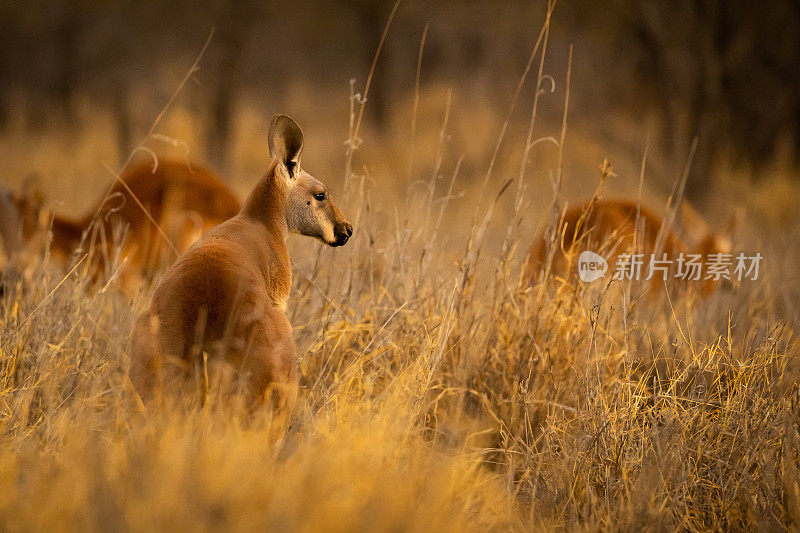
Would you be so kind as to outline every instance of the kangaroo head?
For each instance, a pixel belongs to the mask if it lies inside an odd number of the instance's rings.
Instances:
[[[719,232],[714,232],[691,204],[684,200],[681,207],[682,224],[694,245],[692,252],[707,257],[713,254],[733,254],[733,240],[738,212],[733,214],[725,228]],[[717,285],[728,291],[732,286],[731,281],[726,279],[719,281],[708,279],[702,282],[701,291],[707,296],[713,293]]]
[[[271,121],[268,138],[270,155],[273,159],[276,177],[284,180],[287,186],[286,220],[289,231],[316,238],[329,246],[343,246],[353,233],[353,228],[341,211],[334,203],[326,186],[320,181],[300,168],[300,155],[302,151],[304,139],[302,131],[293,119],[285,115],[275,115]]]
[[[732,254],[732,243],[730,237],[724,234],[716,234],[714,233],[707,236],[698,243],[697,248],[698,252],[703,255],[720,254]]]
[[[47,224],[48,218],[43,205],[40,195],[31,196],[19,193],[14,193],[11,198],[19,214],[23,238],[26,242],[32,238],[41,228]]]
[[[722,231],[718,232],[713,231],[703,218],[689,202],[684,200],[681,206],[681,214],[682,224],[691,241],[694,243],[697,252],[705,255],[714,254],[728,254],[732,253],[733,245],[733,237],[735,230],[737,215],[738,214],[734,213],[725,227]]]
[[[26,244],[33,240],[46,225],[48,220],[47,214],[41,194],[35,189],[26,187],[22,192],[13,192],[0,187],[0,245],[0,250],[4,250],[7,258],[12,258],[22,251]]]

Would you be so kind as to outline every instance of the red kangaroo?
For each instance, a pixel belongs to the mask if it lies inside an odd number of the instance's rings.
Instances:
[[[26,243],[33,239],[40,230],[40,215],[42,202],[38,194],[13,192],[0,187],[0,234],[6,258],[9,262],[13,263],[24,248]]]
[[[585,202],[567,209],[559,223],[550,272],[565,278],[577,273],[577,255],[588,248],[608,260],[609,270],[615,269],[617,258],[622,254],[641,253],[649,260],[650,254],[667,254],[668,259],[673,261],[683,252],[705,255],[731,252],[730,238],[726,235],[713,233],[695,210],[684,200],[681,213],[682,225],[691,238],[693,246],[687,248],[673,227],[662,228],[665,223],[664,218],[636,202],[622,199],[599,199]],[[547,257],[547,241],[548,233],[546,229],[531,248],[527,260],[526,271],[529,281],[535,282],[545,265]],[[714,290],[716,283],[710,279],[700,282],[701,293],[707,296]],[[652,282],[656,289],[663,286],[662,277],[654,276]],[[657,242],[661,232],[661,243]]]
[[[142,275],[150,276],[177,257],[167,242],[127,189],[141,202],[155,222],[158,223],[179,253],[188,249],[206,230],[236,215],[240,208],[240,202],[227,185],[208,169],[187,162],[162,160],[154,171],[152,164],[141,162],[124,171],[121,177],[127,188],[117,181],[114,183],[108,196],[100,200],[80,218],[72,219],[56,215],[52,217],[51,230],[52,231],[51,251],[65,261],[77,249],[83,245],[98,255],[93,266],[98,270],[108,266],[106,262],[113,252],[114,226],[128,227],[121,251],[127,262],[122,273],[127,282],[132,282]],[[18,252],[21,245],[35,237],[42,209],[42,203],[30,195],[10,194],[10,200],[16,208],[16,214],[8,214],[9,220],[14,220],[14,229],[4,232],[4,241],[8,240],[11,245],[5,245],[10,256],[12,247]],[[6,240],[5,232],[12,236]]]
[[[316,238],[329,246],[343,246],[352,234],[352,226],[333,202],[325,185],[299,167],[304,138],[300,127],[287,115],[276,115],[271,122],[268,138],[272,161],[264,177],[257,183],[237,215],[209,231],[170,267],[157,287],[149,308],[136,321],[132,334],[131,381],[143,398],[160,397],[166,377],[186,376],[190,367],[198,368],[199,353],[205,353],[209,363],[239,370],[245,380],[246,392],[251,408],[270,398],[276,413],[288,414],[296,396],[297,377],[292,328],[285,314],[292,278],[286,239],[291,232]]]

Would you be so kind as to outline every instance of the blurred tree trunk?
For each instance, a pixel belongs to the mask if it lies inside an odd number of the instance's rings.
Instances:
[[[636,4],[635,9],[623,1],[617,3],[617,17],[628,21],[615,29],[621,42],[632,43],[640,54],[639,83],[649,88],[662,115],[669,154],[675,161],[685,156],[694,136],[698,137],[698,147],[692,165],[686,191],[687,197],[701,203],[708,190],[715,164],[722,158],[732,156],[735,162],[757,167],[770,160],[788,139],[796,162],[800,157],[800,45],[800,4],[790,0],[778,0],[763,9],[747,2],[712,0],[651,0]],[[629,34],[618,30],[627,27]]]
[[[211,126],[209,130],[207,142],[208,147],[207,152],[211,162],[223,175],[227,175],[230,163],[229,158],[232,117],[235,99],[238,92],[238,88],[233,80],[237,69],[236,45],[229,42],[223,45],[223,56],[217,71],[216,84],[211,104]]]
[[[392,4],[362,0],[353,3],[359,26],[362,30],[364,45],[360,47],[364,52],[363,62],[364,66],[364,79],[358,81],[359,86],[363,87],[388,18]],[[385,128],[388,116],[388,102],[390,98],[390,83],[387,74],[389,69],[387,67],[388,47],[384,45],[372,79],[369,93],[366,113],[379,128]]]
[[[36,85],[30,88],[31,93],[26,105],[26,122],[29,129],[36,131],[44,130],[53,118],[57,117],[66,121],[69,128],[74,127],[77,117],[74,110],[74,98],[79,76],[78,67],[78,40],[81,34],[81,15],[75,2],[67,1],[53,4],[46,12],[44,23],[37,30],[42,32],[32,40],[33,63],[30,67],[22,64],[18,65],[21,70],[27,71]]]
[[[670,156],[677,164],[684,161],[695,136],[698,143],[691,165],[685,191],[686,197],[695,202],[701,202],[707,191],[718,147],[711,134],[715,120],[715,100],[719,95],[719,70],[716,37],[719,31],[719,19],[714,0],[701,2],[647,3],[642,6],[641,15],[637,18],[639,43],[645,53],[644,72],[657,96],[663,117],[666,146]],[[664,16],[667,12],[672,16],[666,22]],[[698,28],[703,28],[702,35],[697,35]]]
[[[78,39],[81,34],[81,18],[76,5],[69,1],[64,9],[63,14],[59,17],[56,38],[57,73],[54,82],[54,94],[63,116],[70,127],[74,127],[77,117],[74,107],[75,91],[79,75],[78,68]]]
[[[224,175],[228,174],[230,163],[229,158],[232,116],[234,105],[233,101],[238,91],[230,81],[230,76],[236,68],[232,59],[226,59],[217,71],[219,76],[211,105],[211,126],[209,130],[207,142],[208,147],[207,152],[213,166]]]
[[[112,111],[114,118],[116,129],[116,136],[118,155],[120,164],[124,163],[127,159],[133,147],[132,132],[132,124],[129,104],[128,103],[128,88],[125,82],[119,81],[113,90],[112,101]]]
[[[207,152],[213,166],[224,175],[228,175],[230,170],[230,146],[236,102],[241,92],[241,63],[247,36],[260,17],[256,16],[259,6],[249,2],[237,2],[229,0],[220,4],[216,37],[216,46],[219,51],[214,72],[214,86],[211,104],[211,123],[207,139]]]
[[[6,102],[7,100],[2,93],[3,89],[2,84],[2,80],[0,80],[0,131],[4,130],[8,122],[8,108],[6,104],[1,102]]]

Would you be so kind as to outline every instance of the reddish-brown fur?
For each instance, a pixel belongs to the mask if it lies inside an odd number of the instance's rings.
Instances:
[[[188,249],[205,231],[237,214],[240,208],[240,202],[227,185],[208,169],[182,161],[160,160],[155,171],[151,162],[141,162],[126,169],[121,176],[126,185],[166,234],[179,253]],[[123,273],[130,282],[140,275],[148,276],[172,262],[178,256],[128,191],[119,181],[115,181],[108,195],[100,200],[82,216],[76,219],[55,215],[51,222],[52,237],[51,252],[65,260],[83,244],[84,250],[94,252],[93,267],[99,271],[107,266],[106,261],[113,252],[115,227],[127,229],[122,252],[127,264]],[[30,240],[33,236],[29,219],[37,220],[40,208],[37,202],[26,195],[14,195],[14,201],[24,223],[24,240]]]
[[[37,195],[0,190],[0,232],[3,242],[3,246],[7,259],[14,259],[23,250],[25,243],[33,239],[40,229],[39,216],[41,209],[41,201]]]
[[[269,395],[278,413],[286,415],[296,393],[297,379],[291,326],[284,312],[291,284],[291,266],[285,240],[290,230],[320,238],[315,227],[295,227],[290,225],[294,214],[286,210],[289,204],[295,210],[324,208],[324,222],[332,224],[334,231],[326,243],[332,246],[343,245],[352,233],[352,228],[335,205],[327,198],[312,206],[314,195],[321,196],[319,189],[304,190],[309,182],[315,187],[323,185],[299,169],[299,153],[302,146],[302,133],[289,117],[276,116],[270,129],[271,149],[274,159],[266,174],[255,187],[236,216],[209,231],[171,266],[158,286],[149,309],[138,318],[132,334],[131,380],[142,397],[158,396],[164,385],[164,378],[179,377],[198,364],[202,353],[207,354],[209,364],[226,363],[245,375],[250,405]],[[304,189],[296,193],[309,195],[294,204],[289,203],[290,193],[295,187]],[[277,145],[273,151],[273,136]]]
[[[154,387],[161,388],[163,363],[177,363],[177,367],[167,370],[168,375],[180,374],[184,367],[192,362],[192,348],[201,336],[196,353],[209,352],[212,361],[222,357],[251,376],[251,395],[257,396],[264,392],[270,383],[293,384],[296,380],[291,327],[279,307],[287,299],[291,283],[291,266],[284,240],[286,235],[269,224],[269,217],[260,216],[252,200],[248,200],[241,214],[212,230],[170,268],[157,288],[149,311],[141,316],[133,339],[155,343],[143,350],[134,345],[132,378],[139,391],[146,394]],[[271,187],[264,180],[252,195],[270,206],[278,206]],[[273,207],[273,214],[281,209]]]
[[[659,246],[656,251],[657,239],[666,220],[651,210],[632,201],[621,199],[597,199],[573,206],[567,209],[560,221],[555,243],[557,247],[552,254],[551,272],[557,276],[566,277],[576,276],[578,254],[584,250],[592,250],[608,260],[610,273],[614,271],[618,257],[622,254],[643,253],[647,259],[652,253],[661,254],[666,253],[668,258],[675,260],[681,252],[707,255],[713,253],[730,252],[720,236],[706,232],[707,228],[693,228],[692,233],[701,235],[691,248],[686,246],[678,235],[674,223],[664,229]],[[536,282],[546,264],[548,232],[547,228],[532,246],[527,259],[526,274],[530,282]],[[713,291],[715,283],[709,279],[700,282],[701,292],[706,295]],[[662,287],[665,282],[656,275],[651,282],[655,289]],[[694,220],[694,225],[700,225],[700,220]]]

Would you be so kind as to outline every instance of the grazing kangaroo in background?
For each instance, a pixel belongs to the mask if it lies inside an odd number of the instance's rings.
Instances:
[[[40,228],[41,200],[38,195],[27,193],[19,193],[0,188],[0,235],[6,260],[13,264],[19,254],[24,250],[25,244],[34,238]]]
[[[681,222],[692,242],[691,248],[686,246],[673,227],[661,230],[665,223],[664,218],[633,201],[618,199],[596,199],[568,208],[559,221],[551,267],[551,272],[561,277],[568,278],[577,274],[577,257],[580,252],[587,249],[596,252],[608,261],[609,269],[613,274],[618,256],[625,253],[642,253],[649,259],[650,253],[665,254],[674,261],[681,252],[705,255],[720,253],[731,253],[730,235],[714,234],[701,217],[685,200],[682,204]],[[531,246],[526,267],[526,276],[530,283],[536,282],[547,260],[547,242],[549,231],[545,229],[540,238]],[[717,284],[712,280],[697,281],[704,296],[709,296]],[[663,287],[663,279],[655,275],[651,281],[656,290]],[[656,250],[659,233],[663,233],[660,244]],[[729,232],[733,230],[731,222]]]
[[[101,199],[82,217],[74,219],[53,215],[51,225],[52,237],[51,252],[65,262],[82,244],[95,254],[93,265],[95,272],[102,270],[113,253],[114,239],[114,225],[128,226],[121,254],[128,261],[120,274],[126,284],[132,285],[142,276],[148,277],[174,260],[178,256],[130,194],[137,198],[163,230],[179,253],[188,249],[205,231],[235,215],[240,210],[240,202],[227,185],[209,170],[183,161],[160,160],[155,170],[150,162],[141,162],[125,170],[121,176],[127,188],[116,180],[107,196]],[[9,200],[16,207],[16,213],[9,213],[6,218],[17,227],[2,233],[8,256],[18,253],[24,244],[35,236],[42,209],[42,201],[30,195],[11,193]]]
[[[5,190],[0,190],[0,236],[5,254],[6,259],[9,261],[15,260],[17,255],[23,248],[23,222],[12,193]]]
[[[132,331],[131,380],[142,397],[160,396],[164,378],[186,376],[189,369],[207,357],[208,363],[239,370],[245,379],[248,404],[253,408],[269,397],[277,414],[287,415],[296,395],[297,377],[292,328],[285,314],[292,278],[286,239],[290,232],[314,237],[330,246],[343,246],[352,234],[352,227],[332,200],[325,185],[299,167],[304,135],[298,125],[286,115],[276,115],[270,123],[268,142],[272,161],[264,177],[257,183],[237,215],[209,231],[170,267],[157,287],[150,306],[137,320]]]

